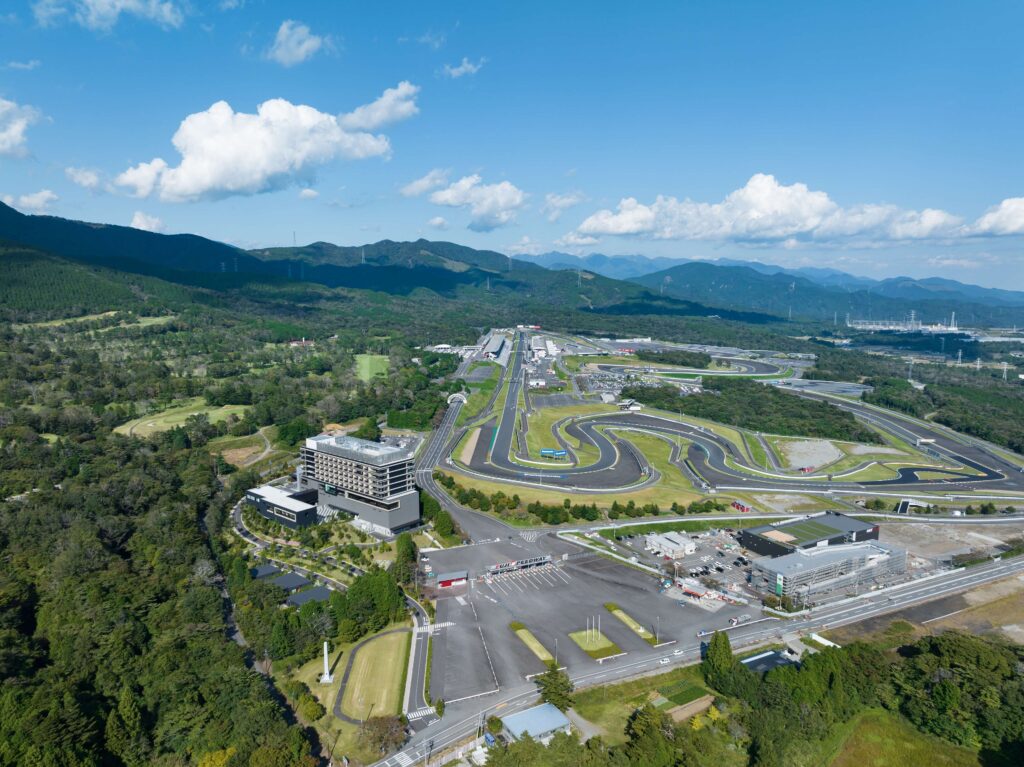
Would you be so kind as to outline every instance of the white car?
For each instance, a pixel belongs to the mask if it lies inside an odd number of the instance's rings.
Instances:
[[[662,665],[666,665],[670,663],[670,658],[666,657],[659,659],[659,664]]]
[[[680,656],[684,654],[684,650],[680,649],[678,649],[673,652],[674,657],[675,656]]]

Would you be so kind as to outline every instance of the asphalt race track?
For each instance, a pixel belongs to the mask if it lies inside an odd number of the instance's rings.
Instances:
[[[969,468],[963,471],[942,469],[943,478],[918,477],[919,472],[937,473],[934,466],[902,467],[895,478],[855,482],[819,473],[796,478],[752,467],[747,459],[731,442],[706,429],[654,415],[632,412],[579,416],[566,425],[567,434],[597,448],[599,460],[583,467],[567,464],[538,463],[530,465],[512,460],[519,395],[524,385],[523,364],[524,336],[520,336],[508,368],[509,390],[502,413],[484,425],[466,473],[479,478],[528,485],[550,486],[583,493],[600,493],[641,487],[658,479],[642,454],[616,435],[631,429],[656,434],[671,440],[682,438],[691,443],[684,460],[674,464],[699,484],[721,489],[796,492],[831,492],[872,491],[894,493],[905,491],[948,493],[978,491],[1002,494],[1024,492],[1024,476],[1019,467],[986,443],[935,425],[856,401],[828,396],[829,387],[801,386],[791,394],[825,401],[850,412],[858,419],[913,445],[917,439],[935,440],[928,448],[949,463]],[[776,370],[775,366],[759,362],[744,363]]]

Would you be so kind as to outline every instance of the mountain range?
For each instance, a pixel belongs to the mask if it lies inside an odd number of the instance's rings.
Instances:
[[[849,315],[854,318],[901,318],[913,309],[924,322],[946,321],[954,311],[961,325],[1024,325],[1024,293],[985,288],[938,278],[872,280],[825,268],[790,269],[761,263],[725,260],[703,261],[595,254],[579,257],[564,253],[511,257],[497,252],[423,239],[410,242],[385,241],[359,246],[341,246],[321,241],[298,247],[275,247],[246,250],[191,234],[164,235],[127,227],[74,221],[52,216],[26,215],[0,203],[0,240],[53,257],[191,286],[218,289],[257,284],[309,284],[406,296],[427,291],[449,299],[467,298],[510,305],[528,304],[601,313],[700,316],[764,323],[786,318],[827,321]]]

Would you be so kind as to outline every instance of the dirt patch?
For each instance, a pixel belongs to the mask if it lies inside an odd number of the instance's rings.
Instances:
[[[843,457],[843,452],[836,447],[832,442],[824,440],[800,440],[780,442],[779,446],[787,468],[817,467],[833,462]]]
[[[991,525],[908,523],[886,523],[881,524],[880,539],[884,542],[891,543],[906,549],[913,554],[930,559],[947,559],[955,555],[976,552],[992,552],[999,543],[1021,535],[1017,525]]]
[[[930,629],[957,629],[975,633],[999,632],[1012,641],[1021,642],[1024,637],[1024,576],[1017,576],[983,586],[965,593],[962,598],[967,606],[961,610],[926,623]]]
[[[480,428],[476,428],[469,436],[460,452],[459,459],[463,464],[470,465],[480,434]]]
[[[706,695],[689,703],[669,709],[667,713],[677,723],[687,720],[707,710],[712,704],[714,700],[714,696],[710,695]]]
[[[782,494],[759,494],[753,497],[756,502],[765,507],[766,511],[786,513],[795,512],[800,509],[807,507],[814,509],[818,508],[818,503],[803,496]]]
[[[228,463],[238,467],[242,467],[248,459],[260,453],[263,446],[253,446],[251,447],[245,447],[226,450],[222,452],[223,459]]]

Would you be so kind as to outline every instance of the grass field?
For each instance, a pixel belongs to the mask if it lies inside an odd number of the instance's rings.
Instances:
[[[609,602],[604,605],[607,610],[640,637],[653,646],[657,643],[657,637],[630,616],[616,604]]]
[[[552,428],[557,421],[568,417],[614,412],[618,409],[610,405],[594,404],[552,408],[540,408],[528,419],[529,425],[529,430],[526,435],[526,440],[529,453],[534,458],[540,458],[539,451],[543,448],[560,449],[560,445],[553,435]],[[593,448],[592,452],[595,460],[597,456],[597,450]]]
[[[668,688],[677,683],[684,681],[702,689],[702,680],[697,665],[675,669],[665,674],[649,677],[643,677],[626,682],[589,688],[575,692],[574,708],[581,716],[601,728],[603,738],[608,745],[616,745],[625,742],[624,728],[629,717],[636,708],[644,704],[655,690]],[[737,761],[719,767],[729,767],[748,764],[745,752],[740,751],[737,755]]]
[[[174,407],[130,421],[115,428],[115,432],[123,434],[144,437],[182,425],[192,415],[205,414],[211,422],[222,421],[230,415],[242,416],[247,406],[237,405],[229,405],[218,407],[206,406],[202,397],[193,397],[185,404]]]
[[[851,733],[841,745],[839,752],[832,761],[827,763],[832,767],[902,767],[906,765],[927,765],[931,767],[978,767],[981,763],[977,753],[948,743],[920,732],[907,722],[896,715],[882,710],[870,710],[859,715],[854,721]]]
[[[387,375],[389,362],[389,358],[385,355],[369,354],[357,354],[355,356],[357,377],[364,382],[368,382],[378,375]]]
[[[703,687],[695,683],[688,679],[683,679],[659,688],[657,692],[672,704],[677,706],[686,704],[698,699],[707,694],[707,690]]]
[[[517,622],[512,622],[509,627],[516,635],[534,654],[541,661],[546,664],[554,661],[554,657],[535,636],[533,633],[522,624]]]
[[[475,363],[473,368],[485,365],[490,368],[489,377],[485,380],[469,384],[470,392],[467,401],[460,412],[456,427],[471,420],[479,415],[490,399],[499,381],[502,368],[498,364],[486,362],[488,363]]]
[[[410,632],[383,635],[374,638],[357,651],[343,699],[342,706],[344,712],[352,718],[367,719],[372,709],[373,715],[396,715],[400,713],[404,691],[401,687],[406,668],[411,636]]]
[[[765,519],[756,517],[742,519],[735,519],[726,521],[704,520],[696,518],[672,521],[659,524],[642,523],[611,529],[603,529],[598,532],[605,538],[613,539],[619,536],[636,535],[674,531],[699,532],[726,527],[730,527],[734,529],[757,526],[765,523]]]
[[[569,634],[570,638],[585,652],[591,657],[595,659],[607,658],[622,653],[621,649],[599,631],[591,631],[581,630]]]
[[[24,328],[36,328],[57,327],[63,325],[72,323],[93,321],[108,318],[119,313],[115,310],[79,316],[32,323],[15,324],[11,327],[16,330]]]

